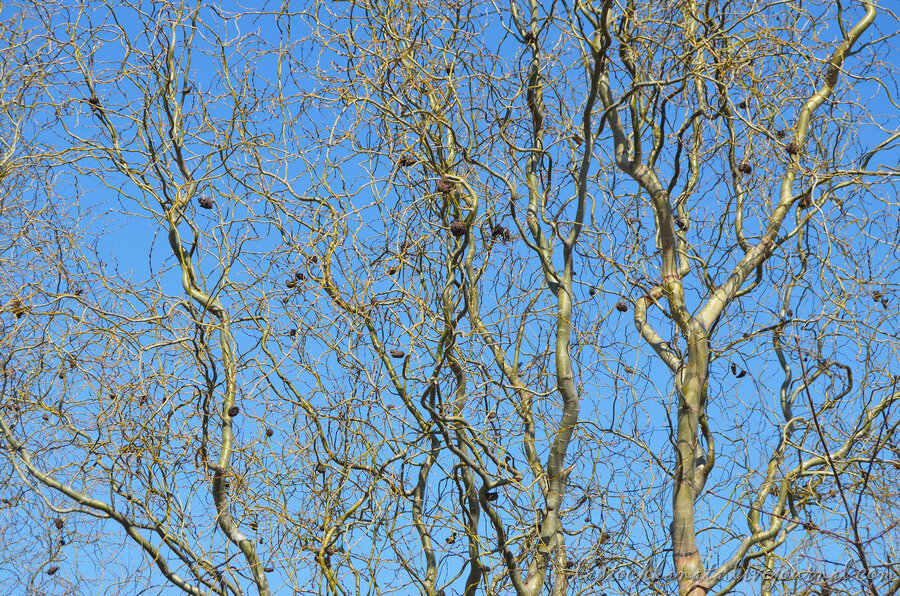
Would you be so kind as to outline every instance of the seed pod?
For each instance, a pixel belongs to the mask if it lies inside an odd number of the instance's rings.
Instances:
[[[595,287],[591,287],[589,290],[589,295],[592,296],[596,295],[598,291],[599,290]]]
[[[413,156],[405,155],[398,160],[398,167],[408,167],[416,164],[416,160]]]
[[[274,434],[274,430],[270,428],[267,428],[265,432],[265,436],[268,438],[272,437]]]
[[[598,538],[598,544],[602,544],[608,541],[610,537],[609,533],[605,532],[601,532],[600,536]]]
[[[208,209],[212,209],[214,204],[212,199],[208,197],[201,197],[197,200],[201,208]]]
[[[576,145],[581,145],[584,141],[584,139],[577,134],[574,134],[572,138]]]
[[[678,215],[675,215],[673,219],[674,223],[675,223],[679,230],[684,230],[686,227],[686,225],[682,218]]]
[[[326,467],[323,463],[319,462],[320,463],[317,463],[315,467],[315,471],[320,474],[324,474],[328,471]]]
[[[491,502],[497,501],[499,497],[498,493],[495,491],[490,491],[486,493],[486,499]]]
[[[741,162],[738,166],[738,171],[744,174],[750,174],[752,171],[752,167],[750,163],[746,162]]]
[[[45,413],[42,415],[42,419],[45,421],[49,421],[50,419],[50,418],[49,414]]]
[[[780,129],[775,131],[776,136],[780,139],[784,139],[787,135],[787,131],[783,130],[784,129]]]
[[[46,569],[46,574],[51,576],[55,574],[59,569],[59,567],[55,565],[51,566]]]
[[[229,408],[227,413],[230,417],[234,417],[238,415],[240,411],[240,409],[238,406],[234,405]]]
[[[297,331],[295,328],[293,328],[288,331],[289,337],[293,338],[296,337],[297,333]]]
[[[294,277],[296,281],[300,282],[305,280],[306,279],[304,274],[303,273],[298,271],[299,272],[295,272]]]
[[[565,569],[569,570],[574,569],[577,565],[577,561],[573,559],[568,559],[565,564]]]
[[[785,148],[786,152],[790,155],[797,155],[800,151],[800,146],[796,142],[792,141],[787,144]]]
[[[464,236],[467,231],[467,227],[463,221],[459,220],[454,220],[450,225],[450,230],[453,236],[458,238]]]
[[[738,105],[739,108],[742,109],[746,109],[748,105],[746,100],[742,100]]]
[[[809,190],[800,196],[797,204],[800,209],[807,209],[811,207],[812,203],[811,196]]]
[[[442,177],[437,184],[436,188],[437,192],[444,194],[448,194],[452,191],[454,187],[454,183],[449,179],[445,176]]]
[[[745,370],[741,369],[739,373],[735,376],[739,379],[744,377],[747,373]]]
[[[264,572],[269,573],[274,572],[274,569],[276,569],[272,566],[268,566],[264,567]]]
[[[627,312],[629,309],[628,303],[623,300],[619,300],[616,305],[616,309],[620,312]]]
[[[64,526],[64,520],[61,518],[55,518],[54,523],[56,528],[61,530]]]
[[[68,357],[68,361],[71,369],[75,369],[77,365],[77,361],[75,356],[73,355],[69,355]]]
[[[395,349],[391,349],[389,352],[390,356],[396,359],[400,359],[404,357],[405,356],[405,352],[401,350]]]
[[[732,362],[730,365],[730,369],[732,374],[737,374],[737,372],[738,368],[736,364]]]
[[[502,226],[498,224],[493,226],[491,234],[492,239],[500,238],[504,243],[509,241],[511,238],[511,234],[508,228]]]
[[[285,282],[286,287],[292,289],[296,287],[297,283],[296,278],[292,277],[287,279]]]

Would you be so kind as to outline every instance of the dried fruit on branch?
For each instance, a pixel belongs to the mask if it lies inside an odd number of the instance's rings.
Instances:
[[[436,188],[437,192],[444,194],[448,194],[452,191],[454,187],[454,183],[449,179],[445,176],[442,177],[437,184]]]
[[[416,160],[413,156],[405,155],[399,159],[397,163],[399,167],[408,167],[416,164]]]
[[[467,231],[467,227],[463,221],[459,220],[454,220],[450,225],[450,230],[453,236],[458,238],[464,236]]]
[[[623,300],[619,300],[616,305],[616,309],[620,312],[627,312],[629,309],[627,302]]]
[[[498,224],[493,226],[491,234],[492,239],[500,238],[504,243],[510,241],[511,237],[511,234],[508,228],[505,227]]]
[[[240,411],[239,407],[235,405],[236,406],[231,406],[228,410],[228,414],[230,417],[234,417],[238,415]]]
[[[750,163],[746,162],[742,162],[737,167],[738,171],[742,173],[743,174],[750,174],[752,171],[752,167]]]
[[[395,349],[391,349],[389,352],[390,356],[396,359],[400,359],[404,357],[405,356],[405,352],[401,350]]]

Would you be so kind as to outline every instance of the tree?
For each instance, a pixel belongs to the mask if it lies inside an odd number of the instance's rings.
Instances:
[[[894,594],[900,592],[896,358],[896,169],[887,165],[896,149],[896,74],[888,56],[896,26],[894,14],[873,2],[629,1],[493,3],[353,1],[235,11],[201,5],[22,4],[4,10],[4,154],[2,215],[5,305],[1,431],[5,445],[0,488],[6,540],[1,574],[18,591],[174,590],[194,594],[360,593],[491,594]]]

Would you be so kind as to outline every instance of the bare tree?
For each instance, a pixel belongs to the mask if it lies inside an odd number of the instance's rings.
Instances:
[[[896,264],[896,73],[889,59],[898,20],[875,2],[658,1],[403,3],[354,1],[233,11],[206,5],[10,4],[2,31],[4,140],[2,194],[4,340],[2,344],[0,518],[6,534],[0,576],[19,592],[182,591],[191,594],[365,593],[484,594],[895,594],[900,592],[898,494]]]

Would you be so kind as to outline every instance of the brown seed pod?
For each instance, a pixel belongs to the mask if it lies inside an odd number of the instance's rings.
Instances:
[[[787,135],[787,131],[782,129],[780,129],[775,131],[775,135],[780,139],[784,139]]]
[[[49,567],[46,570],[46,574],[49,575],[53,575],[59,570],[59,566],[54,565]]]
[[[577,561],[573,559],[568,559],[565,564],[565,569],[569,570],[574,569],[577,565]]]
[[[54,520],[54,524],[56,528],[61,530],[64,526],[65,521],[61,518],[57,518]]]
[[[595,287],[591,287],[589,290],[589,295],[592,296],[596,295],[598,291],[599,290]]]
[[[598,544],[602,544],[606,542],[610,539],[610,534],[604,531],[605,532],[601,532],[600,536],[598,538]]]
[[[272,566],[267,566],[265,567],[264,568],[264,572],[271,573],[272,571],[273,573],[275,568]]]
[[[213,200],[208,197],[200,197],[198,200],[199,206],[205,209],[212,209],[214,205]]]
[[[687,227],[685,223],[681,217],[677,215],[675,215],[673,219],[674,223],[675,223],[679,230],[683,230]]]
[[[240,411],[240,409],[238,406],[234,405],[229,408],[227,413],[230,417],[234,417],[238,415]]]
[[[193,90],[192,86],[188,84],[184,86],[182,90],[182,94],[186,95],[190,94]]]
[[[42,415],[42,419],[45,421],[49,421],[50,419],[50,418],[49,414],[45,413]]]
[[[523,34],[523,40],[525,43],[529,43],[533,41],[534,37],[533,33],[529,30]]]
[[[498,224],[493,226],[491,233],[492,239],[501,239],[504,243],[510,241],[511,237],[511,234],[508,228],[507,228]]]
[[[454,220],[450,225],[450,230],[453,236],[458,238],[464,236],[467,231],[467,227],[463,221],[459,220]]]
[[[738,104],[738,108],[742,109],[746,109],[748,105],[746,100],[743,100]]]
[[[274,430],[270,428],[267,428],[265,432],[265,436],[268,438],[272,437],[274,434]]]
[[[399,167],[408,167],[416,164],[417,162],[415,158],[410,155],[405,155],[399,159],[397,163]]]
[[[736,364],[732,362],[730,365],[730,369],[732,374],[737,374],[737,372],[738,368]]]
[[[739,379],[744,377],[747,373],[745,370],[741,369],[739,373],[735,376]]]
[[[572,138],[576,145],[581,145],[584,141],[584,140],[580,135],[576,134],[574,134]]]
[[[393,275],[397,273],[398,269],[396,267],[392,267],[388,269],[387,272],[389,275]]]
[[[627,312],[629,309],[627,302],[623,300],[619,300],[616,305],[616,309],[620,312]]]
[[[295,272],[294,277],[296,281],[300,282],[305,281],[306,277],[303,273],[298,271],[299,272]]]
[[[800,151],[800,146],[796,142],[792,141],[785,146],[786,152],[790,155],[797,155]]]
[[[491,502],[497,501],[499,497],[499,494],[495,491],[488,491],[486,494],[486,499]]]
[[[295,278],[291,277],[292,278],[287,278],[285,282],[286,287],[289,288],[293,289],[297,286],[297,282]]]
[[[402,350],[395,349],[391,349],[389,352],[390,356],[396,359],[400,359],[404,357],[406,353]]]
[[[77,360],[75,356],[73,355],[69,355],[68,357],[68,361],[71,369],[72,369],[76,368],[77,364]]]
[[[742,162],[737,166],[738,171],[744,174],[750,174],[752,171],[752,167],[750,163],[746,162]]]
[[[444,194],[448,194],[452,191],[454,187],[454,183],[444,175],[437,184],[436,188],[437,192]]]
[[[315,467],[315,471],[320,474],[324,474],[328,471],[326,467],[323,463],[319,462],[320,463],[317,463]]]
[[[812,201],[810,193],[808,191],[800,195],[799,199],[797,204],[800,209],[809,209],[812,205]]]
[[[97,113],[97,110],[101,108],[101,103],[98,97],[94,94],[87,100],[90,105],[92,112]]]
[[[295,328],[291,328],[288,333],[289,337],[293,338],[296,337],[297,334],[297,330]]]

